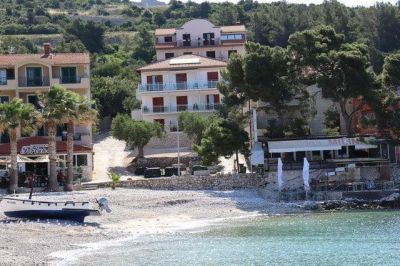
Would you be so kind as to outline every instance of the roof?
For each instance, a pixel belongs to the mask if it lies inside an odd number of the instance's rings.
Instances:
[[[229,26],[223,26],[219,27],[217,26],[214,28],[220,28],[222,33],[228,33],[245,32],[246,30],[244,25],[231,25]],[[172,35],[176,34],[176,29],[174,28],[164,28],[160,29],[156,29],[155,31],[155,35],[158,36],[168,35]]]
[[[4,54],[0,55],[0,66],[4,67],[8,67],[13,66],[26,61],[40,61],[44,63],[52,65],[75,64],[90,64],[90,57],[88,53],[56,53],[48,55],[40,54]]]
[[[221,26],[221,32],[224,33],[228,33],[241,32],[245,32],[246,30],[244,25],[233,25],[231,26]]]
[[[46,137],[34,136],[36,137],[30,137],[18,139],[17,146],[18,153],[20,153],[22,147],[25,146],[35,145],[42,144],[48,144],[48,138]],[[67,151],[67,146],[66,142],[62,141],[57,141],[56,144],[57,153],[66,153]],[[74,152],[82,152],[86,153],[93,152],[91,148],[86,146],[74,144]],[[10,143],[3,143],[5,144],[0,144],[0,155],[10,155]]]
[[[176,29],[174,28],[167,28],[163,29],[157,29],[156,28],[155,33],[156,37],[158,35],[174,35],[176,33]]]
[[[153,63],[137,69],[138,72],[143,72],[161,70],[168,70],[189,69],[205,68],[220,67],[226,67],[227,63],[223,61],[196,55],[183,55],[177,57],[157,62]]]
[[[335,139],[331,138],[329,139],[301,139],[297,140],[277,141],[268,141],[269,154],[270,153],[298,152],[301,151],[312,151],[335,150],[341,150],[342,146],[355,146],[355,149],[366,149],[375,148],[378,146],[362,142],[359,138],[337,138]]]

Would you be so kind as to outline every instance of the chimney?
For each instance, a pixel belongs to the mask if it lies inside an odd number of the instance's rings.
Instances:
[[[49,43],[44,43],[43,45],[44,55],[48,56],[49,55],[51,54],[51,44]]]

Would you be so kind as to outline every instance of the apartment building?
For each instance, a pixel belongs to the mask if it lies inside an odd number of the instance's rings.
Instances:
[[[235,53],[243,54],[245,50],[244,44],[246,43],[246,30],[244,25],[220,26],[215,26],[207,20],[201,19],[195,19],[186,23],[181,27],[177,28],[163,29],[156,29],[155,33],[156,37],[156,53],[158,61],[165,60],[171,58],[190,54],[213,58],[220,60],[227,61],[230,54]]]
[[[26,103],[31,103],[38,108],[38,94],[45,92],[53,85],[60,85],[83,96],[90,98],[90,59],[89,54],[83,53],[52,53],[50,44],[47,43],[43,45],[43,53],[39,54],[6,54],[0,55],[0,102],[7,102],[16,97],[21,99]],[[28,136],[20,134],[18,139],[19,167],[19,173],[29,172],[44,176],[48,174],[48,145],[46,128],[42,127]],[[83,125],[76,125],[74,139],[74,165],[77,173],[81,173],[83,178],[87,179],[91,179],[92,173],[93,152],[92,151],[92,133],[91,126]],[[66,156],[66,126],[59,126],[57,133],[57,153],[59,157],[58,165],[61,172],[64,169]],[[0,143],[0,161],[7,164],[10,153],[10,148],[7,135],[3,133]]]
[[[225,26],[221,27],[215,26],[207,20],[197,19],[185,23],[182,27],[174,29],[156,29],[156,43],[157,61],[136,70],[141,74],[141,81],[137,89],[137,97],[142,103],[141,109],[132,111],[132,115],[134,119],[160,122],[167,131],[176,131],[179,113],[184,111],[195,112],[206,116],[211,114],[217,110],[222,100],[222,96],[217,89],[217,84],[221,79],[221,70],[225,68],[230,55],[234,53],[244,54],[245,50],[246,35],[244,25]]]

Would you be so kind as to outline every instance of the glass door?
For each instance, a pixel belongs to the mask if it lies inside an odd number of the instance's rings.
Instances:
[[[27,74],[27,86],[42,86],[43,82],[42,77],[42,68],[40,67],[28,67],[26,68]]]
[[[65,67],[61,68],[61,83],[65,84],[72,83],[77,83],[77,74],[76,67]]]

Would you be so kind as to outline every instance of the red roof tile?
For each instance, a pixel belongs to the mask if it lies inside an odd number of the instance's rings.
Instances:
[[[18,140],[17,147],[18,153],[20,153],[21,147],[26,146],[38,144],[48,144],[48,139],[47,137],[43,137],[35,136],[36,137],[32,137],[22,138]],[[62,141],[57,141],[56,145],[57,153],[66,153],[67,151],[67,147],[66,142]],[[0,144],[0,155],[10,155],[10,143],[3,143],[5,144]],[[93,150],[89,147],[75,144],[74,147],[74,152],[88,152],[89,154]]]
[[[5,67],[10,67],[23,62],[31,60],[36,61],[41,61],[44,63],[52,65],[75,64],[90,64],[90,57],[88,53],[58,53],[60,54],[55,53],[55,54],[46,55],[42,54],[4,54],[0,55],[0,66]]]

